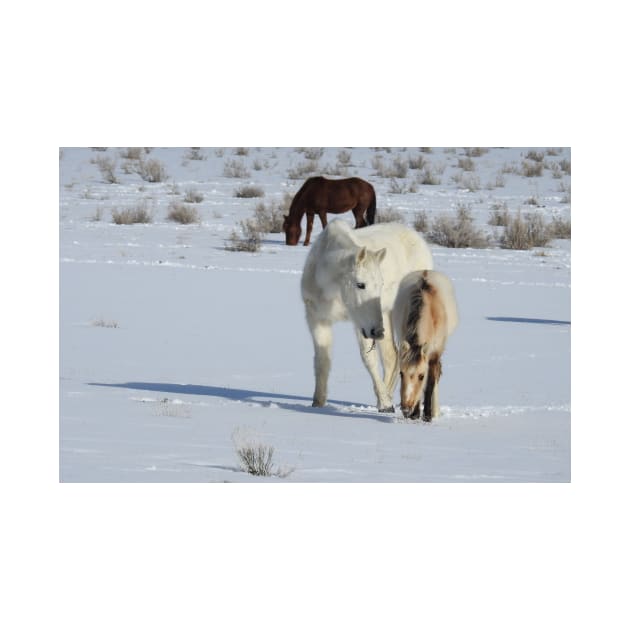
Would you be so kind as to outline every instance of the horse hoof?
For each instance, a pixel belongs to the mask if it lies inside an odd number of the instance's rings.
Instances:
[[[322,407],[326,404],[323,402],[313,401],[312,406],[313,407]]]
[[[388,406],[390,407],[381,408],[380,407],[378,411],[381,413],[394,413],[395,410],[393,406]]]

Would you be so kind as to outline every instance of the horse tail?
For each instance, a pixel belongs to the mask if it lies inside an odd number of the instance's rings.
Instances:
[[[368,225],[373,225],[375,221],[376,213],[376,195],[374,190],[372,186],[372,197],[369,205],[367,209],[366,218]]]

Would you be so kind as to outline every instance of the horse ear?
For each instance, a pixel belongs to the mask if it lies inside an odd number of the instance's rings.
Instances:
[[[367,252],[367,249],[364,245],[359,251],[356,256],[356,262],[359,263],[363,262],[366,256]]]
[[[428,343],[426,342],[422,344],[421,349],[421,353],[424,358],[426,358],[428,354]]]
[[[379,264],[382,262],[385,257],[387,252],[387,248],[379,249],[376,253],[376,257]]]
[[[409,351],[411,347],[409,343],[406,339],[404,339],[401,344],[400,348],[401,352],[407,352]]]

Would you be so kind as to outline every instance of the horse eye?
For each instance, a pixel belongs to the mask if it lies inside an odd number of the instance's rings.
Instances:
[[[366,287],[365,283],[360,282],[356,284],[356,285],[358,289],[365,289]]]

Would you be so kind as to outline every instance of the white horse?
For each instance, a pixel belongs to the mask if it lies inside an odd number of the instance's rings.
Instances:
[[[372,379],[379,411],[393,411],[392,395],[396,383],[398,360],[392,330],[391,313],[400,280],[412,270],[433,268],[432,257],[425,240],[414,230],[396,223],[381,223],[354,230],[343,220],[330,222],[313,245],[306,259],[301,284],[302,297],[305,305],[306,317],[314,343],[315,392],[313,398],[313,406],[318,407],[325,405],[327,398],[327,386],[331,363],[332,323],[350,319],[355,326],[362,359]],[[377,341],[383,368],[381,377],[376,353],[371,351]]]
[[[458,322],[457,308],[452,283],[448,277],[438,271],[416,271],[407,275],[401,282],[394,305],[393,316],[394,327],[398,341],[401,383],[401,409],[406,418],[419,419],[421,401],[423,397],[423,420],[427,422],[439,414],[438,385],[442,371],[441,358],[447,339],[452,333]]]

